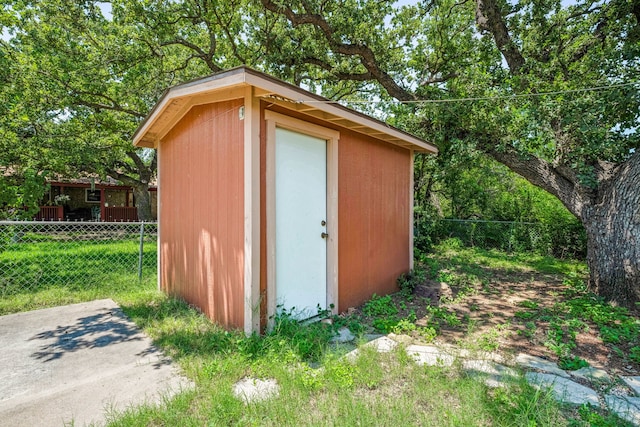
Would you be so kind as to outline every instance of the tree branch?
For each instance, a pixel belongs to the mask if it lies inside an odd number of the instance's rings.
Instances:
[[[366,45],[346,43],[341,42],[335,37],[334,31],[326,20],[321,15],[317,14],[308,13],[309,7],[305,6],[307,13],[301,14],[295,13],[290,7],[278,5],[271,0],[261,0],[264,7],[270,11],[285,16],[291,23],[295,27],[303,25],[311,25],[320,30],[323,34],[331,49],[336,53],[348,56],[354,56],[359,58],[361,63],[374,79],[380,83],[391,96],[402,101],[416,100],[414,95],[397,84],[394,79],[379,66],[377,59],[373,51]]]
[[[525,63],[525,59],[520,52],[511,38],[502,16],[500,8],[496,0],[477,0],[476,5],[476,23],[479,28],[492,34],[497,47],[505,59],[512,74],[518,74]]]
[[[546,161],[532,154],[522,154],[512,147],[497,148],[495,143],[483,143],[482,150],[493,158],[538,187],[556,196],[570,212],[578,218],[583,219],[586,214],[585,210],[590,204],[593,196],[589,190],[583,186],[576,180],[568,179],[571,175],[575,176],[574,172],[567,174],[568,169],[561,171]]]

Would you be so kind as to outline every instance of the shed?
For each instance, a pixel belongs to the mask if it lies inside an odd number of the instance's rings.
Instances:
[[[211,319],[228,328],[240,328],[249,333],[263,329],[278,310],[291,310],[297,317],[308,317],[318,313],[318,309],[340,312],[364,302],[374,294],[383,295],[397,290],[396,278],[413,267],[413,161],[415,152],[434,153],[436,148],[422,140],[358,112],[247,67],[240,67],[169,88],[134,134],[134,145],[158,149],[159,288],[200,308]]]

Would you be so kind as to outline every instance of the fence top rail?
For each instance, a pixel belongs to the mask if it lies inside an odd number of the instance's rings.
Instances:
[[[535,225],[540,225],[543,223],[537,222],[524,222],[518,221],[496,220],[486,220],[464,219],[453,219],[443,218],[438,221],[456,222],[467,223],[467,222],[474,223],[501,223],[514,224]]]
[[[155,221],[135,221],[137,222],[129,221],[106,222],[98,221],[28,221],[6,220],[0,221],[0,225],[27,225],[31,224],[36,225],[50,224],[71,225],[77,225],[84,224],[97,226],[98,225],[143,225],[150,225],[159,224]]]

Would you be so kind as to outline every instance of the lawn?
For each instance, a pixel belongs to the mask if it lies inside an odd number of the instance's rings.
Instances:
[[[637,314],[606,304],[584,290],[585,264],[526,254],[514,254],[465,248],[454,242],[445,242],[429,254],[419,254],[414,273],[399,280],[401,291],[391,296],[377,297],[326,323],[300,324],[285,314],[276,319],[276,327],[268,335],[246,337],[243,333],[223,330],[183,302],[166,297],[155,290],[155,272],[146,271],[143,283],[138,283],[136,271],[115,270],[93,278],[86,262],[61,263],[78,279],[59,286],[50,286],[0,298],[0,312],[10,312],[110,296],[173,359],[196,385],[195,389],[181,394],[158,407],[138,407],[119,414],[111,414],[110,426],[182,425],[320,425],[569,426],[615,426],[627,424],[609,413],[588,407],[576,408],[560,406],[549,394],[532,388],[523,381],[516,381],[503,388],[488,388],[481,379],[467,375],[458,363],[449,368],[418,366],[401,347],[385,355],[366,349],[352,362],[341,357],[354,347],[328,343],[337,328],[348,326],[363,344],[367,333],[396,333],[416,342],[452,345],[474,351],[496,351],[509,356],[524,350],[560,362],[567,370],[586,364],[605,367],[613,373],[634,374],[620,369],[639,369],[637,353],[639,331]],[[280,387],[279,397],[247,405],[232,395],[232,384],[246,377],[275,379]],[[82,249],[100,258],[119,251],[130,253],[130,249],[117,243],[109,248],[97,245]],[[12,256],[13,263],[27,255],[23,252]]]
[[[22,242],[12,243],[5,241],[0,246],[0,315],[103,298],[136,299],[140,296],[155,292],[157,279],[156,262],[156,244],[147,244],[144,249],[142,280],[138,278],[139,244],[136,238],[113,240],[88,240],[64,241],[46,237],[25,235]]]
[[[502,425],[561,425],[566,421],[559,407],[545,394],[532,389],[522,382],[517,382],[504,389],[489,389],[477,378],[469,377],[457,368],[439,368],[418,366],[402,349],[384,354],[363,350],[353,364],[341,357],[350,348],[326,344],[333,327],[320,323],[303,326],[285,316],[279,319],[273,332],[263,337],[245,337],[241,334],[221,330],[192,309],[177,301],[159,297],[155,301],[125,306],[125,311],[152,336],[156,343],[175,359],[196,384],[195,390],[181,395],[160,408],[136,408],[115,417],[110,426],[170,425],[198,426],[207,425],[346,425],[424,425],[479,426]],[[232,395],[232,384],[245,377],[274,378],[280,386],[280,395],[272,400],[246,405]]]

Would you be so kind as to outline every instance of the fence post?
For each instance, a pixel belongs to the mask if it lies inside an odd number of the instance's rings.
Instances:
[[[139,251],[138,273],[139,282],[140,281],[142,280],[142,270],[143,260],[144,228],[144,222],[141,222],[140,227]]]

